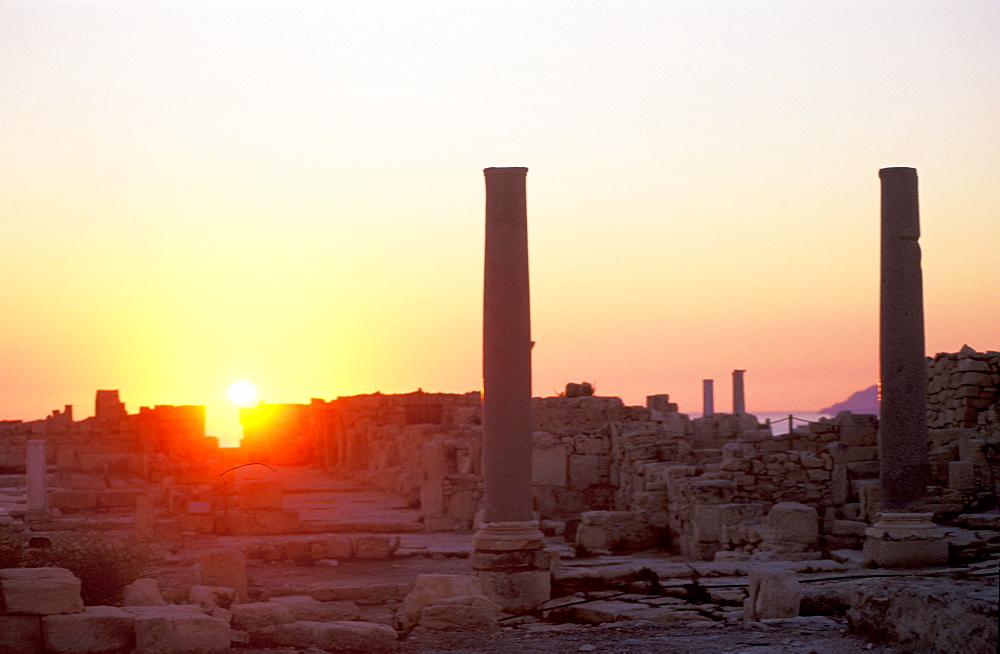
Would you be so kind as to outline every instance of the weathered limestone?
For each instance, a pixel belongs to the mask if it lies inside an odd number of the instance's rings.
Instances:
[[[155,510],[152,498],[148,495],[144,494],[136,495],[135,502],[136,509],[135,526],[136,539],[147,541],[153,540],[155,536]]]
[[[749,576],[749,595],[744,602],[744,621],[758,621],[766,619],[789,618],[798,616],[802,594],[801,585],[795,572],[783,567],[762,565],[751,568]]]
[[[882,169],[879,173],[882,182],[881,229],[880,352],[880,450],[883,510],[903,511],[914,510],[925,494],[927,474],[926,445],[926,392],[927,376],[925,358],[921,256],[918,240],[920,235],[916,169],[899,167]]]
[[[406,630],[419,626],[437,630],[472,628],[495,629],[500,607],[483,595],[483,585],[478,577],[466,575],[432,574],[422,574],[417,576],[415,587],[405,598],[398,617],[400,628]]]
[[[235,589],[239,602],[246,602],[248,584],[246,559],[244,554],[237,550],[211,550],[201,553],[199,559],[199,584],[206,586],[219,586]]]
[[[880,512],[876,523],[866,530],[867,538],[864,545],[865,562],[869,565],[888,568],[918,567],[944,564],[948,562],[948,542],[943,531],[932,522],[932,513]]]
[[[43,615],[77,613],[82,612],[84,607],[80,594],[81,581],[68,570],[62,568],[42,567],[34,568],[0,569],[0,595],[2,612],[9,614],[28,614]]]
[[[483,503],[484,513],[483,525],[474,536],[473,568],[482,581],[487,595],[510,612],[537,606],[549,598],[551,576],[543,550],[543,539],[533,512],[532,456],[530,298],[528,264],[526,195],[525,190],[526,168],[486,168],[484,172],[486,183],[486,222],[483,333],[483,444],[482,463],[484,487]]]
[[[744,382],[744,376],[745,370],[734,370],[732,374],[733,376],[733,413],[738,415],[746,412],[745,407]]]
[[[269,644],[275,646],[287,646],[299,648],[316,648],[324,651],[354,654],[364,654],[396,651],[398,634],[388,625],[365,622],[347,621],[323,622],[297,621],[280,626],[268,638]]]
[[[232,636],[230,625],[225,619],[210,616],[194,606],[171,606],[158,607],[134,607],[126,610],[134,616],[136,650],[147,653],[197,652],[201,654],[223,654],[229,651]]]
[[[928,481],[927,432],[927,374],[925,352],[918,193],[916,170],[911,167],[881,168],[881,273],[880,296],[880,416],[879,451],[882,512],[878,523],[868,530],[864,556],[869,565],[896,567],[927,565],[947,562],[947,546],[930,520],[932,513],[920,513]]]
[[[109,606],[89,606],[81,613],[65,615],[50,615],[42,618],[45,652],[60,653],[100,652],[110,654],[125,654],[135,650],[135,638],[134,617],[121,608]]]
[[[123,606],[161,606],[166,604],[160,590],[158,581],[153,578],[141,578],[124,587],[123,592]]]
[[[34,615],[0,615],[0,652],[12,654],[33,654],[43,651],[43,641],[41,624],[42,616]]]
[[[215,586],[193,585],[189,591],[188,600],[190,604],[199,606],[206,611],[210,611],[215,608],[221,608],[228,609],[237,601],[237,595],[235,589],[224,587]]]
[[[46,453],[46,440],[29,440],[27,443],[26,462],[27,492],[27,509],[26,520],[46,520],[49,516]]]
[[[710,379],[705,379],[703,382],[703,414],[705,417],[714,413],[714,380]]]
[[[318,622],[341,621],[355,621],[361,619],[360,609],[353,601],[339,601],[321,602],[310,596],[282,596],[273,598],[269,601],[285,606],[295,621],[314,621]]]
[[[813,508],[797,502],[781,502],[774,505],[765,518],[760,529],[762,540],[760,550],[781,553],[793,553],[811,551],[817,549],[819,537],[819,519],[817,511]]]

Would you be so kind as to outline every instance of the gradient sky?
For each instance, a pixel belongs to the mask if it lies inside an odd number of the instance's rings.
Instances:
[[[592,381],[599,392],[639,404],[647,394],[669,393],[684,411],[700,411],[702,378],[716,379],[716,407],[730,408],[730,372],[746,368],[747,410],[815,410],[874,383],[877,377],[879,167],[913,165],[920,175],[928,352],[1000,348],[1000,2],[984,1],[590,2],[0,2],[0,31],[0,419],[37,419],[69,402],[79,419],[92,414],[95,389],[117,388],[131,413],[150,404],[208,404],[209,431],[230,438],[238,428],[225,388],[237,378],[255,382],[265,400],[298,402],[367,392],[466,391],[480,388],[484,166],[527,165],[536,396],[553,394],[570,381]]]

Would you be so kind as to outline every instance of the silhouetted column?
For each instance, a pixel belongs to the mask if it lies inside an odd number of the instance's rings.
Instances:
[[[486,224],[483,335],[483,434],[484,518],[486,522],[528,521],[533,518],[531,475],[532,426],[531,407],[531,343],[526,201],[526,168],[488,168],[484,171],[486,179]]]
[[[881,508],[877,522],[866,529],[865,564],[880,567],[915,567],[944,564],[949,561],[949,543],[943,532],[932,522],[933,512],[920,512],[928,477],[926,418],[927,385],[924,336],[918,193],[916,169],[897,167],[881,169],[881,276],[880,299],[880,424],[879,441]]]
[[[484,488],[482,525],[473,538],[472,566],[482,581],[485,593],[509,612],[530,608],[549,599],[551,576],[541,534],[533,510],[532,465],[531,354],[529,279],[527,239],[526,184],[527,168],[485,168],[486,202],[483,337],[483,441],[482,464]]]
[[[745,370],[734,370],[732,374],[733,376],[733,414],[745,414],[744,380],[743,377]]]
[[[927,381],[925,351],[919,216],[919,208],[916,170],[908,167],[881,168],[881,278],[880,301],[880,432],[879,446],[882,505],[885,510],[908,510],[923,499],[926,491],[928,468],[926,444],[926,397]]]
[[[26,450],[27,518],[31,520],[43,520],[48,518],[49,514],[48,506],[47,483],[46,440],[28,440]]]
[[[705,379],[703,382],[703,415],[707,416],[714,413],[714,381],[711,379]]]

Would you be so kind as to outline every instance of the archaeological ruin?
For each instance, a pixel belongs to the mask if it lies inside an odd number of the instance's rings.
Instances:
[[[590,384],[573,383],[559,396],[533,397],[524,167],[485,170],[487,235],[483,338],[483,392],[369,394],[242,409],[243,439],[238,448],[224,448],[206,432],[202,406],[153,406],[130,413],[117,390],[98,390],[93,417],[75,421],[71,405],[38,420],[0,422],[0,652],[225,652],[234,649],[356,652],[439,651],[516,636],[560,652],[557,639],[641,629],[651,640],[674,629],[731,634],[733,648],[775,645],[771,651],[810,651],[809,636],[826,638],[831,651],[996,652],[1000,529],[1000,353],[969,348],[924,357],[915,170],[883,168],[883,261],[881,335],[881,415],[841,413],[783,431],[745,411],[743,370],[733,371],[733,413],[714,412],[713,380],[703,380],[704,411],[694,418],[656,388],[642,407],[595,394]]]

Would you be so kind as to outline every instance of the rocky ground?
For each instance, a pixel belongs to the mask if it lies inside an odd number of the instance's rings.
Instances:
[[[849,654],[867,652],[894,652],[893,648],[872,643],[863,637],[847,634],[845,624],[825,617],[808,617],[757,623],[746,623],[738,621],[689,623],[665,625],[646,621],[617,622],[594,626],[542,624],[503,629],[497,633],[483,634],[451,632],[412,634],[401,643],[400,651],[416,653],[444,652],[546,654],[569,652],[613,652],[617,654],[678,652],[705,654],[711,652],[758,654],[784,652],[827,654]]]

